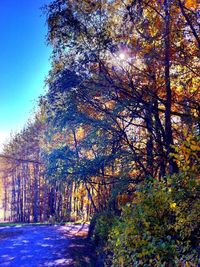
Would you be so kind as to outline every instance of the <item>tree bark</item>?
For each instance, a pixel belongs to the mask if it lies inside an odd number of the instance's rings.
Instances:
[[[164,1],[165,21],[165,36],[164,40],[165,50],[165,63],[164,61],[165,67],[165,88],[166,92],[165,113],[165,142],[167,155],[168,169],[169,174],[172,174],[178,171],[177,165],[170,154],[174,151],[172,146],[173,144],[172,126],[171,119],[171,114],[172,96],[170,78],[170,12],[171,0],[166,0]]]

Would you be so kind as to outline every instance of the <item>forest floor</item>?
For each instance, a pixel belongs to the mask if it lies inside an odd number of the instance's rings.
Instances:
[[[88,238],[87,240],[88,225],[78,224],[69,224],[65,225],[30,225],[0,226],[0,267],[41,267],[52,267],[69,266],[74,267],[95,266],[94,252]]]

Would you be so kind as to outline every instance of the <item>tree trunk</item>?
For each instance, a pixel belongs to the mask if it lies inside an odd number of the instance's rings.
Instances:
[[[150,103],[147,110],[146,111],[146,118],[147,135],[146,151],[147,155],[147,170],[151,177],[152,175],[153,177],[153,128],[152,111],[152,104]]]
[[[39,179],[39,167],[37,163],[34,166],[34,197],[33,212],[33,218],[34,222],[38,222],[38,213],[39,205],[38,207],[39,197],[38,187]]]
[[[173,141],[172,130],[171,115],[172,95],[171,89],[170,78],[170,12],[171,0],[165,0],[164,2],[165,18],[165,36],[164,40],[165,46],[165,88],[166,92],[165,111],[165,142],[167,155],[168,169],[169,174],[172,174],[178,171],[177,165],[170,154],[170,153],[174,152],[173,147],[172,149]]]

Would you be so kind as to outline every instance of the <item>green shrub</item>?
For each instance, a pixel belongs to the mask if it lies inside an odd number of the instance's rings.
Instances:
[[[138,197],[134,203],[128,204],[123,208],[122,215],[112,228],[107,245],[107,251],[113,253],[110,262],[107,266],[121,266],[125,267],[134,266],[183,266],[184,263],[187,266],[197,266],[198,262],[199,231],[200,221],[200,208],[199,187],[193,175],[178,174],[168,179],[167,184],[163,182],[149,181],[146,185],[141,187],[138,193]]]
[[[92,229],[90,229],[91,233],[90,234],[92,238],[93,241],[95,242],[96,246],[100,246],[102,247],[107,242],[109,234],[112,228],[116,221],[118,221],[118,218],[113,211],[109,210],[104,210],[106,211],[100,212],[94,215],[91,221],[91,225]]]

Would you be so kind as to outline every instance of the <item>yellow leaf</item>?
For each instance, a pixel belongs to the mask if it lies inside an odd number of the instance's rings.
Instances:
[[[183,87],[181,86],[177,86],[176,89],[177,92],[182,92],[183,91]]]
[[[175,209],[176,207],[176,203],[174,202],[172,203],[170,203],[170,207],[171,209]]]
[[[196,151],[200,151],[200,147],[197,145],[192,145],[190,146],[192,150]]]
[[[160,260],[160,256],[158,255],[155,257],[159,260]]]

